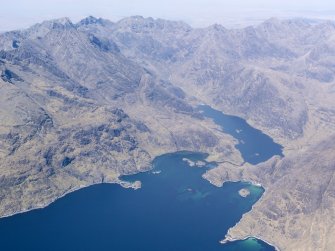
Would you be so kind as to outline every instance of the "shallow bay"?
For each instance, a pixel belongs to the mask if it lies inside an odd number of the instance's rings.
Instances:
[[[1,250],[44,250],[113,250],[128,251],[132,250],[155,251],[159,250],[174,251],[192,250],[196,251],[211,250],[242,250],[233,248],[241,246],[247,251],[268,250],[275,250],[270,246],[260,241],[261,245],[250,245],[250,240],[236,242],[223,245],[218,242],[224,238],[228,229],[237,223],[243,214],[249,211],[254,203],[259,199],[264,191],[262,187],[254,186],[248,183],[226,183],[221,189],[214,186],[200,176],[214,163],[208,163],[203,167],[192,167],[182,158],[187,158],[194,161],[206,159],[206,154],[182,152],[160,156],[154,160],[152,171],[125,177],[129,181],[141,180],[142,188],[137,190],[125,189],[118,185],[106,184],[92,186],[72,193],[58,200],[46,208],[35,210],[0,220]],[[246,199],[237,194],[241,188],[249,189],[251,193]]]
[[[262,195],[264,188],[243,182],[227,182],[220,188],[213,186],[206,180],[202,178],[202,174],[217,164],[205,162],[207,155],[202,153],[178,152],[157,157],[153,163],[153,170],[146,172],[124,177],[128,181],[141,181],[142,185],[141,189],[136,190],[123,188],[115,184],[101,184],[82,189],[67,195],[44,209],[40,209],[6,218],[0,219],[1,250],[45,251],[50,250],[84,250],[157,251],[183,251],[187,250],[198,251],[210,250],[237,251],[274,251],[273,247],[262,241],[252,238],[227,243],[223,245],[218,242],[223,239],[229,228],[235,225],[241,218],[244,213],[248,212]],[[244,120],[238,117],[226,115],[208,106],[203,105],[198,107],[205,117],[210,118],[222,128],[223,132],[228,133],[238,140],[236,147],[241,153],[244,160],[252,164],[257,164],[270,158],[274,155],[282,155],[282,147],[260,131],[252,127]],[[238,194],[240,190],[250,192],[245,198]],[[201,167],[196,165],[197,161],[202,163]]]

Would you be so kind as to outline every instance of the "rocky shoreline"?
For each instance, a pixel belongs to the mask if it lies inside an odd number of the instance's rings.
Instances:
[[[15,215],[20,214],[26,213],[34,210],[41,209],[45,208],[62,198],[69,194],[88,187],[101,184],[114,184],[119,185],[126,189],[132,189],[136,190],[141,188],[141,183],[140,181],[130,182],[119,180],[120,181],[110,182],[98,182],[94,183],[84,186],[77,187],[65,192],[64,194],[53,199],[53,200],[46,204],[41,205],[37,205],[34,207],[24,210],[5,215],[1,216],[0,217],[0,221],[1,219],[2,218],[7,218]]]
[[[136,190],[141,188],[141,181],[137,181],[131,182],[125,181],[118,179],[119,180],[108,182],[109,181],[99,182],[95,182],[91,184],[87,185],[83,185],[78,187],[76,187],[67,191],[62,195],[55,198],[47,204],[39,205],[35,207],[20,211],[10,214],[1,216],[0,218],[7,218],[15,215],[20,214],[26,213],[34,210],[41,209],[47,207],[53,203],[69,194],[79,190],[85,188],[96,185],[103,184],[116,184],[121,186],[126,189],[132,189]],[[233,238],[228,234],[227,234],[224,239],[219,242],[222,244],[229,242],[241,240],[245,240],[249,238],[256,238],[263,241],[272,246],[277,250],[275,251],[280,251],[280,249],[274,245],[260,238],[253,236],[248,236],[243,239],[239,239]],[[183,161],[187,162],[190,167],[203,167],[207,162],[200,161],[194,162],[186,158],[183,158]],[[224,182],[246,182],[256,186],[262,186],[261,184],[254,182],[246,181],[232,180],[228,180]],[[216,186],[221,187],[211,181],[210,179],[203,177],[205,179],[213,185]],[[245,214],[250,213],[253,209],[254,205],[253,205],[251,210]],[[141,172],[153,171],[149,169]],[[236,225],[239,223],[237,221]],[[250,195],[250,190],[249,193]],[[229,229],[228,232],[229,234]]]
[[[271,243],[267,241],[257,237],[258,236],[248,236],[242,239],[236,239],[229,236],[226,236],[225,239],[222,240],[221,239],[220,244],[224,244],[223,245],[230,242],[238,241],[242,241],[246,240],[250,238],[254,238],[262,241],[275,248],[276,251],[281,251],[278,247]]]

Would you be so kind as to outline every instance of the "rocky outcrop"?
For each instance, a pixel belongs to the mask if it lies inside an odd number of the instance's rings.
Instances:
[[[218,170],[207,173],[206,178],[215,182],[217,177],[221,177],[219,184],[232,177],[261,183],[265,187],[266,191],[263,197],[253,208],[251,212],[243,216],[242,220],[228,232],[227,237],[241,239],[251,235],[275,243],[280,250],[316,250],[329,251],[333,249],[334,241],[333,237],[335,233],[334,225],[335,215],[334,209],[335,207],[335,184],[334,180],[335,168],[335,157],[333,149],[334,136],[308,149],[289,156],[281,160],[276,158],[255,167],[248,167],[248,171],[239,172],[228,166],[221,166]],[[227,176],[226,172],[230,172],[230,176]]]
[[[63,195],[84,186],[102,182],[110,182],[121,183],[118,176],[136,173],[150,168],[152,159],[159,154],[181,150],[207,151],[209,148],[218,159],[231,158],[237,161],[242,161],[238,151],[222,151],[226,145],[231,145],[233,141],[230,137],[216,131],[213,123],[202,118],[187,101],[187,94],[167,80],[160,79],[158,75],[123,55],[116,44],[110,40],[81,30],[81,27],[95,24],[103,27],[113,24],[107,21],[90,18],[75,25],[68,19],[54,20],[35,25],[27,30],[7,33],[0,36],[1,77],[0,82],[0,155],[1,159],[0,192],[0,217],[46,205]]]
[[[333,74],[331,41],[335,31],[333,25],[329,23],[324,23],[313,25],[302,20],[281,21],[276,19],[270,19],[256,27],[249,27],[237,30],[229,30],[219,25],[215,25],[201,29],[194,29],[183,23],[135,16],[124,19],[118,22],[103,26],[94,24],[80,25],[79,29],[84,30],[103,38],[115,42],[123,53],[134,60],[145,64],[145,66],[165,78],[169,78],[172,83],[180,87],[187,93],[227,113],[241,116],[257,127],[265,130],[278,140],[287,144],[304,136],[304,128],[314,124],[314,118],[309,118],[309,112],[314,104],[310,103],[310,91],[325,82],[330,82]],[[320,55],[324,53],[327,57],[321,57],[323,62],[318,62],[318,58],[312,55]]]
[[[313,24],[300,20],[283,21],[271,19],[255,27],[229,30],[219,24],[196,30],[185,23],[135,16],[114,23],[101,18],[87,17],[75,25],[67,18],[43,22],[25,30],[0,33],[0,216],[45,206],[66,193],[100,182],[115,182],[127,187],[132,185],[119,181],[119,176],[148,170],[154,157],[164,153],[182,150],[210,152],[209,159],[222,162],[218,167],[207,172],[204,177],[217,186],[228,180],[246,180],[262,184],[266,190],[264,196],[254,207],[251,213],[245,215],[239,224],[229,231],[229,237],[240,238],[253,235],[275,244],[283,250],[332,250],[334,231],[334,157],[332,145],[335,128],[334,42],[335,32],[334,24],[328,22]],[[235,140],[223,132],[211,121],[203,118],[194,107],[201,103],[206,103],[224,112],[243,117],[251,124],[267,133],[284,146],[285,159],[276,158],[257,166],[246,165],[235,147]]]

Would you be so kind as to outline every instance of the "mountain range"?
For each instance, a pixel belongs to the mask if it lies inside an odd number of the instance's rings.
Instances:
[[[303,19],[281,20],[273,18],[259,25],[238,29],[229,29],[217,24],[204,28],[193,28],[186,23],[134,16],[115,22],[100,18],[88,17],[75,24],[68,18],[46,21],[24,30],[13,31],[0,34],[0,168],[0,216],[5,216],[39,207],[45,206],[65,194],[85,186],[103,182],[119,183],[127,187],[133,184],[121,181],[120,176],[149,170],[152,159],[164,153],[184,150],[208,152],[212,160],[224,162],[203,176],[218,186],[229,180],[246,180],[261,183],[267,192],[254,207],[228,234],[228,238],[243,238],[252,235],[273,243],[283,250],[331,250],[334,245],[335,195],[334,173],[335,169],[334,139],[335,135],[335,25],[331,22],[311,23]],[[214,122],[206,118],[195,108],[200,103],[205,103],[225,113],[240,116],[284,146],[284,158],[275,157],[256,166],[245,164],[240,154],[235,148],[236,140],[219,130]]]

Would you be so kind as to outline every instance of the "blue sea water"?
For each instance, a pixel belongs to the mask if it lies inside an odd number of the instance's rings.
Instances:
[[[200,105],[198,108],[203,114],[205,117],[210,118],[217,124],[221,127],[223,132],[229,134],[239,141],[235,147],[241,152],[243,159],[247,162],[251,164],[257,164],[265,161],[269,159],[274,155],[283,156],[283,147],[279,144],[275,143],[272,138],[265,134],[261,131],[252,127],[243,119],[239,117],[235,116],[227,115],[207,105]]]
[[[254,186],[248,183],[226,183],[223,187],[219,188],[212,185],[200,176],[214,163],[207,163],[207,167],[191,167],[182,159],[203,160],[207,155],[185,152],[181,152],[162,156],[155,159],[152,171],[125,177],[128,181],[140,180],[143,188],[136,190],[123,188],[118,185],[108,184],[95,185],[69,194],[44,209],[39,209],[5,218],[0,219],[0,250],[30,251],[67,250],[93,251],[97,250],[144,251],[167,251],[242,250],[249,251],[268,250],[274,250],[270,245],[255,241],[260,245],[250,245],[250,240],[223,245],[218,242],[224,238],[228,229],[237,223],[244,213],[248,212],[264,191],[262,187]],[[237,192],[243,188],[248,188],[252,193],[246,198],[242,198]]]
[[[153,171],[122,177],[126,180],[131,181],[141,180],[143,188],[136,190],[123,188],[115,184],[107,184],[95,185],[69,194],[43,209],[39,209],[5,218],[0,219],[0,250],[9,251],[51,251],[55,250],[66,251],[94,251],[98,250],[135,251],[274,251],[274,247],[254,238],[232,242],[223,245],[218,242],[223,239],[229,228],[235,225],[241,218],[243,214],[251,210],[253,204],[262,196],[264,189],[246,182],[226,183],[220,188],[213,186],[201,176],[208,169],[213,167],[216,163],[208,163],[203,167],[190,167],[183,157],[195,161],[200,160],[204,161],[207,155],[201,153],[179,152],[160,156],[153,161]],[[201,106],[204,115],[212,118],[216,123],[220,124],[224,131],[236,137],[240,142],[237,146],[246,162],[258,163],[267,159],[276,154],[282,155],[281,146],[274,143],[271,138],[248,125],[244,120],[234,117],[225,115],[206,106]],[[250,193],[249,197],[243,198],[237,192],[243,188],[249,189]]]

